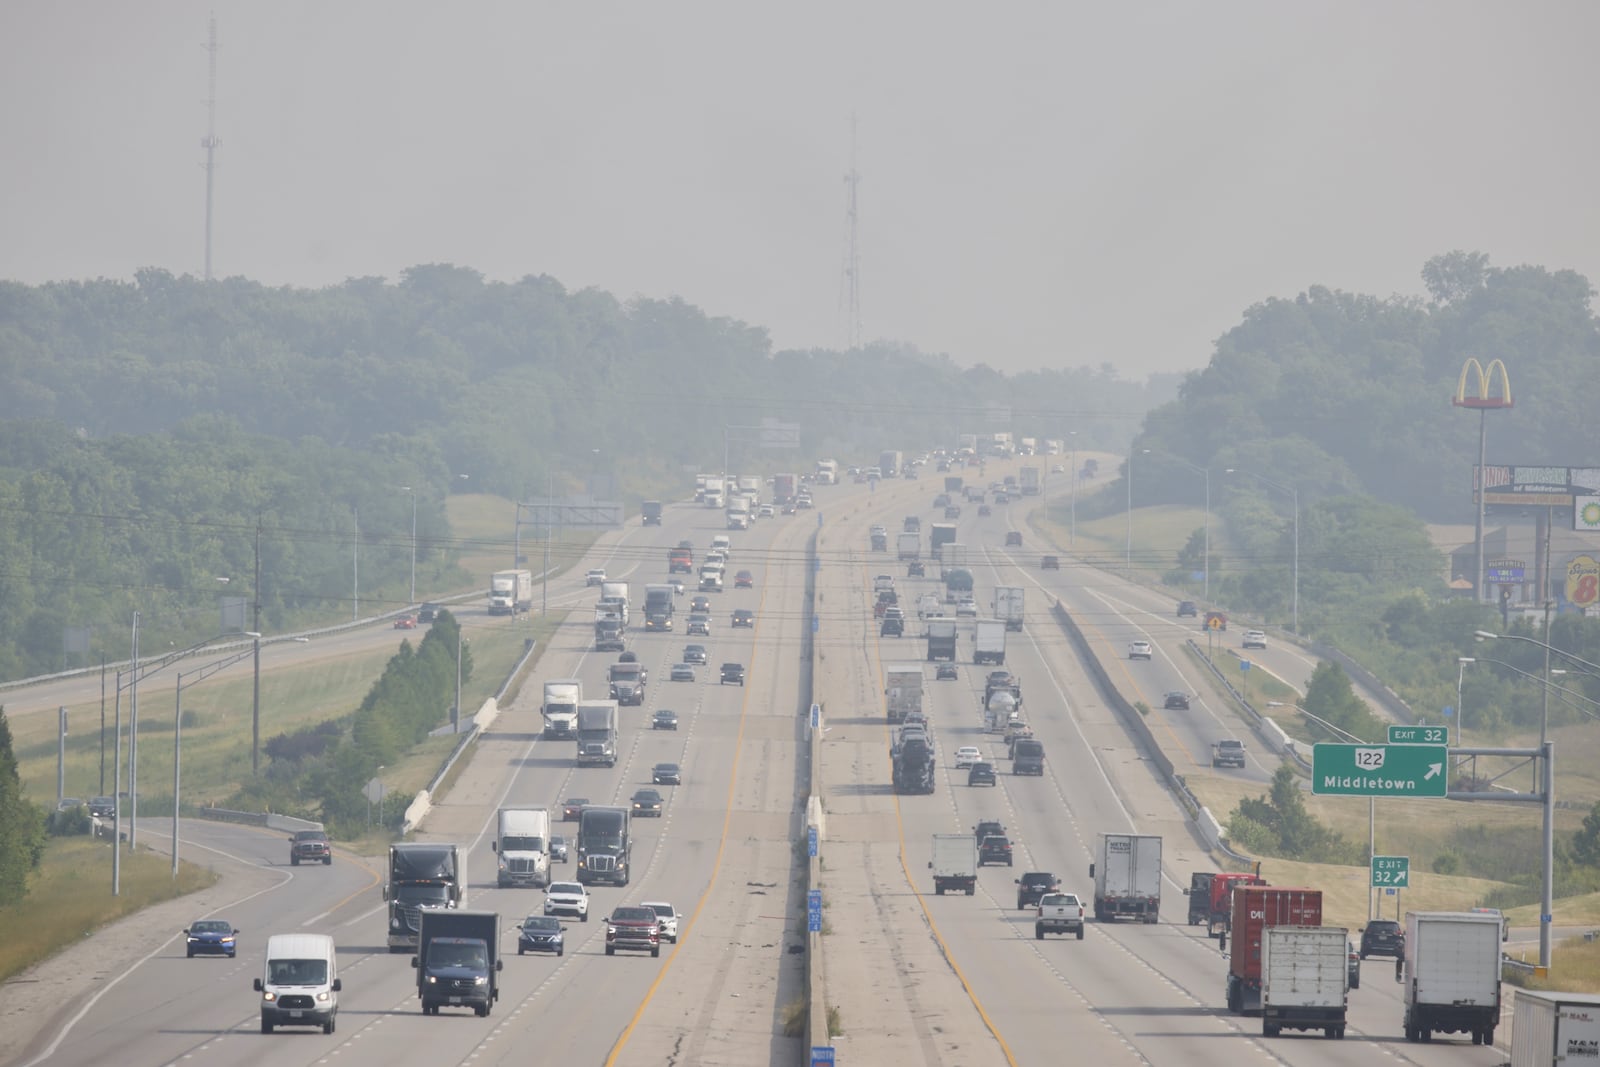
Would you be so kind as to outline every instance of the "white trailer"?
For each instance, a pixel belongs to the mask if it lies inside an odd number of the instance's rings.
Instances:
[[[1152,925],[1158,921],[1161,886],[1162,840],[1161,836],[1118,833],[1102,833],[1099,838],[1096,863],[1090,865],[1089,875],[1094,879],[1094,913],[1097,921],[1110,921],[1121,915],[1130,915]]]
[[[885,672],[886,686],[885,690],[887,719],[891,722],[901,722],[909,712],[921,712],[923,708],[923,667],[919,664],[887,666]]]
[[[897,535],[897,558],[901,560],[917,560],[920,555],[920,533],[911,531],[906,531]]]
[[[1033,466],[1027,466],[1020,469],[1020,490],[1023,495],[1039,495],[1041,486],[1041,473],[1040,468]]]
[[[1264,1037],[1275,1037],[1283,1030],[1322,1030],[1328,1038],[1342,1039],[1345,1034],[1348,994],[1349,956],[1349,930],[1341,927],[1286,925],[1266,927],[1263,932],[1262,957],[1262,1024]]]
[[[1510,1067],[1556,1067],[1600,1061],[1600,995],[1519,989],[1515,996],[1512,1024]]]
[[[1500,1014],[1501,992],[1501,920],[1497,914],[1481,912],[1407,912],[1406,939],[1399,972],[1403,988],[1403,1028],[1407,1041],[1429,1041],[1434,1033],[1469,1033],[1474,1044],[1492,1045]]]
[[[935,893],[942,896],[947,890],[964,892],[970,896],[975,894],[977,871],[977,842],[972,834],[934,834],[932,840],[932,857],[928,866],[933,872]]]
[[[973,663],[1003,665],[1005,661],[1007,622],[1002,619],[976,619],[975,624],[975,633]]]
[[[992,603],[992,613],[995,618],[1003,620],[1010,631],[1019,632],[1023,629],[1024,609],[1024,587],[1005,587],[995,587]]]

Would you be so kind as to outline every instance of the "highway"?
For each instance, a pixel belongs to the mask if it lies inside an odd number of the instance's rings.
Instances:
[[[873,797],[886,825],[901,832],[908,875],[900,892],[919,894],[918,909],[903,909],[898,938],[926,939],[930,923],[971,991],[968,1014],[987,1018],[996,1037],[991,1055],[978,1059],[967,1049],[923,1062],[1044,1063],[1059,1059],[1062,1028],[1072,1032],[1075,1050],[1103,1063],[1235,1064],[1246,1041],[1252,1052],[1285,1064],[1344,1064],[1374,1053],[1413,1064],[1500,1064],[1504,1053],[1438,1037],[1431,1045],[1408,1045],[1401,1036],[1401,1007],[1389,960],[1365,963],[1362,988],[1352,993],[1349,1036],[1342,1042],[1326,1042],[1319,1033],[1262,1039],[1259,1020],[1230,1015],[1224,1005],[1225,959],[1201,929],[1187,927],[1184,889],[1193,870],[1214,869],[1183,812],[1096,694],[1040,600],[1060,598],[1099,639],[1114,679],[1129,678],[1125,695],[1150,702],[1168,688],[1198,689],[1179,656],[1128,663],[1126,641],[1148,634],[1163,648],[1190,631],[1172,619],[1172,603],[1064,559],[1062,571],[1027,570],[1038,556],[1001,550],[1006,529],[1020,529],[999,508],[986,520],[965,509],[957,534],[972,552],[987,547],[991,565],[974,569],[980,606],[996,583],[1030,585],[1024,634],[1010,636],[1006,666],[1022,678],[1026,717],[1048,752],[1044,779],[1008,776],[1004,745],[982,731],[978,707],[984,668],[970,665],[970,636],[962,635],[960,681],[926,683],[942,765],[934,796],[894,796],[888,789],[888,725],[852,722],[849,738],[824,745],[824,771],[830,795],[848,792]],[[1032,940],[1031,925],[1015,907],[1013,878],[1025,870],[1052,870],[1070,891],[1091,895],[1088,866],[1095,835],[1108,830],[1161,834],[1165,842],[1162,920],[1157,926],[1090,922],[1086,940]],[[871,574],[895,573],[905,603],[936,584],[936,567],[926,579],[909,579],[889,555],[866,551],[868,527],[876,521],[897,530],[904,514],[930,515],[931,479],[886,494],[881,489],[847,529],[830,530],[830,538],[855,547],[855,573],[841,584],[870,618]],[[933,833],[967,832],[982,817],[1005,821],[1016,850],[1016,867],[982,867],[977,897],[933,895],[926,871]],[[1164,714],[1157,734],[1172,759],[1198,761],[1221,723],[1230,736],[1238,729],[1197,704],[1197,712]],[[998,787],[968,787],[951,765],[954,750],[974,743],[995,757],[1002,771]],[[868,667],[922,658],[922,642],[906,638],[868,639]],[[1246,773],[1265,778],[1272,768],[1256,763]],[[961,1028],[959,1018],[944,1018],[940,1026]],[[991,479],[1008,468],[991,464]]]
[[[408,957],[387,953],[375,861],[289,869],[281,834],[186,821],[185,841],[226,852],[255,873],[249,897],[224,912],[244,932],[239,960],[183,959],[180,946],[122,966],[127,975],[94,1001],[79,997],[47,1025],[29,1065],[151,1064],[520,1063],[545,1050],[572,1064],[803,1064],[803,1040],[781,1036],[784,1009],[803,995],[804,889],[796,848],[807,787],[802,711],[815,697],[828,712],[820,778],[828,816],[824,848],[828,1002],[839,1009],[841,1062],[955,1064],[1237,1064],[1243,1056],[1281,1064],[1333,1065],[1372,1055],[1418,1065],[1501,1063],[1504,1054],[1453,1040],[1407,1045],[1389,961],[1368,962],[1343,1043],[1312,1035],[1262,1039],[1259,1020],[1230,1016],[1223,1006],[1224,961],[1214,942],[1185,924],[1188,874],[1213,867],[1181,809],[1096,692],[1047,608],[1057,598],[1076,615],[1129,697],[1150,702],[1168,688],[1204,692],[1176,645],[1193,630],[1171,617],[1171,602],[1064,558],[1062,571],[1038,571],[1039,545],[1001,549],[1006,529],[1027,529],[1001,506],[987,519],[965,508],[959,535],[972,548],[981,606],[997,582],[1028,587],[1027,625],[1009,640],[1006,666],[1022,677],[1027,718],[1048,752],[1044,778],[1016,778],[978,716],[983,671],[970,663],[971,632],[962,635],[959,680],[925,683],[941,764],[933,796],[896,796],[890,787],[882,667],[925,657],[914,620],[905,638],[879,638],[871,607],[873,575],[893,573],[907,606],[937,578],[909,579],[889,554],[868,551],[868,526],[920,515],[926,535],[937,478],[817,490],[818,511],[765,521],[734,536],[729,570],[752,569],[756,588],[712,594],[716,624],[696,683],[666,681],[686,637],[635,632],[631,645],[651,672],[645,705],[627,709],[617,767],[575,769],[571,743],[541,740],[538,680],[581,676],[587,696],[604,696],[604,667],[615,657],[591,653],[588,610],[573,611],[517,699],[480,743],[469,768],[425,822],[418,839],[455,841],[469,848],[470,906],[499,910],[507,931],[541,903],[539,890],[494,888],[493,811],[504,804],[559,806],[566,796],[623,804],[659,760],[681,762],[685,784],[670,788],[663,819],[635,821],[634,882],[625,888],[594,887],[591,922],[568,922],[566,956],[507,958],[501,1000],[488,1020],[460,1012],[421,1016]],[[1126,830],[1163,835],[1167,879],[1159,925],[1090,923],[1086,938],[1036,941],[1011,881],[1025,870],[1052,870],[1082,896],[1096,833]],[[337,1033],[259,1034],[251,985],[266,935],[301,929],[335,936],[344,986]],[[722,526],[720,511],[676,505],[661,528],[626,527],[601,538],[585,563],[629,580],[636,613],[646,582],[664,580],[667,547],[687,537],[700,555]],[[983,817],[1004,820],[1016,848],[1016,867],[983,867],[976,896],[934,896],[927,872],[931,834],[968,832]],[[650,956],[603,956],[603,917],[616,904],[666,899],[683,915],[681,943]],[[1202,761],[1217,732],[1238,733],[1221,707],[1163,714],[1156,698],[1151,726],[1174,761]],[[962,743],[993,752],[1002,771],[997,787],[968,787],[950,763]],[[802,659],[808,604],[806,538],[818,533],[816,675]],[[1121,652],[1136,633],[1157,641],[1156,660],[1130,664]],[[579,566],[559,586],[560,603],[590,604]],[[715,667],[725,659],[747,665],[747,686],[718,685]],[[656,708],[678,711],[678,731],[648,729]],[[757,611],[754,630],[726,626],[734,607]],[[1243,773],[1263,782],[1273,766],[1253,761]],[[1020,466],[990,463],[990,479]]]

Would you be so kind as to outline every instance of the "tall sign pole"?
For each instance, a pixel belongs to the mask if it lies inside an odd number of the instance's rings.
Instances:
[[[1469,357],[1462,367],[1456,392],[1452,402],[1454,406],[1478,410],[1480,415],[1479,453],[1474,482],[1477,503],[1475,532],[1476,568],[1473,578],[1474,597],[1482,603],[1486,592],[1484,535],[1486,504],[1486,416],[1489,410],[1509,409],[1514,405],[1506,367],[1500,359],[1491,359],[1486,368],[1474,357]],[[1501,388],[1498,396],[1492,393],[1493,379],[1498,369]]]

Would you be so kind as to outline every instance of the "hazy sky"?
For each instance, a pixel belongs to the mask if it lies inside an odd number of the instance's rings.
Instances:
[[[202,273],[208,16],[219,19],[214,270],[277,285],[316,286],[448,261],[502,280],[547,273],[569,286],[685,301],[769,329],[776,347],[841,346],[848,334],[841,304],[851,112],[858,117],[860,292],[864,333],[1004,369],[1111,363],[1126,377],[1203,366],[1214,342],[1253,302],[1319,285],[1377,294],[1418,293],[1424,260],[1455,247],[1486,252],[1497,266],[1530,262],[1600,278],[1598,3],[1353,0],[1182,3],[672,2],[532,2],[3,0],[0,4],[0,279],[125,278],[143,266]]]

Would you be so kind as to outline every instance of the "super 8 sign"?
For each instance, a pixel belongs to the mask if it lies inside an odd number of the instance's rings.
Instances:
[[[1571,561],[1568,567],[1565,592],[1569,602],[1580,607],[1587,607],[1596,603],[1600,598],[1600,563],[1588,555],[1580,555]]]

